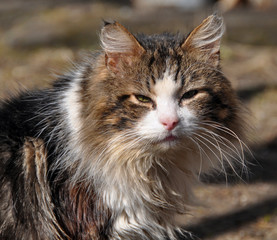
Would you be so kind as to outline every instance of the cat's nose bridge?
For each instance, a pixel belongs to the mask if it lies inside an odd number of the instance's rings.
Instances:
[[[163,100],[158,102],[158,119],[161,124],[168,130],[173,130],[178,124],[180,120],[178,114],[175,102],[171,100],[172,101],[164,99]]]

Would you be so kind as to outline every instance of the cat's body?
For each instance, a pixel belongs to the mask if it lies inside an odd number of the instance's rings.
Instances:
[[[17,97],[2,103],[0,110],[0,239],[7,239],[161,239],[166,236],[174,240],[176,227],[175,214],[184,214],[192,200],[191,188],[196,181],[199,173],[208,171],[222,165],[224,159],[231,163],[236,158],[242,159],[242,151],[238,148],[243,130],[239,103],[229,83],[220,70],[219,63],[219,43],[224,29],[222,19],[216,16],[210,16],[186,38],[180,35],[163,34],[152,36],[139,35],[136,38],[118,23],[108,24],[102,29],[101,38],[103,50],[92,54],[75,70],[56,81],[51,89],[32,92],[26,92]]]

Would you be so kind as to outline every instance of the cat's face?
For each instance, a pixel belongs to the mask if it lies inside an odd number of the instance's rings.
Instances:
[[[186,38],[179,35],[164,34],[151,36],[140,35],[136,38],[123,27],[117,23],[106,25],[102,30],[101,40],[105,55],[104,63],[96,78],[97,80],[93,88],[95,101],[91,111],[95,113],[92,118],[99,120],[98,125],[94,124],[98,129],[99,145],[106,143],[111,146],[111,151],[120,149],[124,152],[132,148],[163,152],[173,149],[186,149],[193,145],[200,151],[207,151],[215,155],[222,153],[223,146],[227,146],[231,142],[239,142],[237,135],[241,126],[238,115],[239,104],[229,82],[224,76],[220,69],[219,62],[219,54],[220,40],[224,30],[222,19],[211,15]],[[96,136],[88,123],[86,137]],[[225,155],[229,154],[226,150]]]
[[[236,105],[231,87],[228,82],[217,68],[192,60],[190,55],[183,54],[181,58],[177,62],[176,51],[171,57],[169,53],[167,60],[163,61],[156,61],[152,59],[152,65],[148,66],[152,53],[146,58],[148,59],[138,65],[134,74],[130,73],[119,78],[112,84],[104,83],[109,86],[107,94],[111,95],[107,104],[111,106],[106,109],[104,118],[108,124],[104,131],[126,134],[126,139],[132,140],[136,138],[138,143],[150,146],[156,149],[165,150],[186,147],[188,140],[200,131],[204,124],[212,121],[218,123],[229,126],[232,121]]]
[[[101,121],[105,122],[103,131],[123,135],[130,141],[134,139],[138,143],[166,150],[170,148],[185,147],[187,139],[196,134],[203,128],[209,129],[208,123],[217,123],[227,127],[231,127],[236,115],[235,111],[237,103],[229,83],[220,70],[219,63],[219,43],[224,29],[221,18],[209,17],[185,39],[179,35],[164,34],[151,36],[140,35],[136,38],[123,27],[117,23],[106,25],[102,31],[102,44],[106,53],[105,62],[109,77],[104,80],[102,84],[106,90],[105,94],[109,96],[106,100],[107,107],[102,109]]]

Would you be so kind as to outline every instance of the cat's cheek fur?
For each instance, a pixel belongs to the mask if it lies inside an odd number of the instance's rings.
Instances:
[[[166,133],[164,128],[163,127],[159,122],[158,117],[158,112],[155,110],[153,110],[149,112],[138,122],[136,129],[136,131],[140,137],[141,136],[144,139],[151,141],[156,140],[160,140],[164,137]]]
[[[184,131],[187,136],[191,135],[197,128],[197,117],[196,112],[192,110],[188,107],[186,106],[184,106],[179,108],[179,115],[181,120],[180,123],[181,131]]]

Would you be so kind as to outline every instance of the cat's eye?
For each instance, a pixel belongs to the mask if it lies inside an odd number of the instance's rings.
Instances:
[[[144,103],[151,103],[152,102],[151,98],[147,97],[143,95],[135,95],[136,98],[139,102]]]
[[[189,91],[183,94],[185,95],[182,96],[182,100],[185,99],[189,99],[193,97],[198,94],[198,90],[191,90]]]

